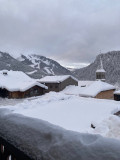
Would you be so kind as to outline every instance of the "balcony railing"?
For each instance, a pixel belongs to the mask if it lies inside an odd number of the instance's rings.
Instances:
[[[2,138],[0,136],[0,160],[34,160],[32,159],[26,155],[25,156],[25,152],[24,154],[23,152],[19,150],[8,142]]]

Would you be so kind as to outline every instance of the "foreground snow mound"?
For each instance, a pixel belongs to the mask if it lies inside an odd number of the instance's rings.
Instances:
[[[63,93],[59,93],[51,92],[42,96],[29,98],[15,105],[14,103],[10,102],[8,102],[12,104],[11,105],[1,106],[3,108],[8,108],[14,113],[22,114],[22,115],[30,117],[44,120],[49,122],[55,125],[57,125],[69,130],[80,132],[91,132],[91,124],[98,124],[108,117],[112,114],[119,110],[120,103],[110,100],[103,100],[87,98],[83,98],[78,96],[72,95],[67,95]]]
[[[98,134],[100,134],[106,137],[112,138],[116,137],[114,138],[120,139],[120,117],[119,117],[112,115],[110,117],[104,120],[98,125],[96,127],[94,131],[93,132],[93,133]]]
[[[120,141],[113,139],[104,138],[98,135],[85,134],[81,134],[76,132],[68,131],[44,121],[32,118],[30,118],[17,114],[12,114],[9,110],[1,109],[0,112],[0,136],[7,140],[12,144],[18,148],[23,151],[32,158],[39,160],[43,159],[44,160],[119,160],[120,158],[120,150],[119,152],[120,145]]]

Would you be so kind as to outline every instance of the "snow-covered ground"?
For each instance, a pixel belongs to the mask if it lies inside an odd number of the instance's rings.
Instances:
[[[19,101],[15,100],[15,103],[8,103],[8,105],[4,105],[4,102],[3,104],[4,106],[1,105],[1,108],[8,108],[14,113],[19,113],[29,117],[32,117],[40,119],[45,120],[51,123],[62,127],[66,129],[81,132],[85,132],[101,134],[101,135],[109,137],[118,138],[120,139],[120,121],[118,117],[112,115],[115,111],[119,110],[120,106],[120,102],[117,102],[113,100],[103,100],[91,98],[84,98],[80,97],[77,95],[69,95],[65,94],[65,91],[63,91],[59,93],[51,92],[39,97],[35,97],[26,99]],[[97,129],[91,129],[91,123],[95,125]],[[10,100],[7,101],[10,102]]]

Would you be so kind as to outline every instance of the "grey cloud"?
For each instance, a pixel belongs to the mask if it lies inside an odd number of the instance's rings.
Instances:
[[[118,0],[100,0],[102,1],[96,0],[83,0],[85,1],[79,0],[26,0],[22,1],[18,0],[0,0],[0,50],[7,51],[13,53],[14,55],[18,55],[21,53],[27,54],[30,53],[36,53],[44,55],[64,62],[75,63],[88,63],[92,61],[99,52],[100,49],[102,52],[106,52],[110,50],[119,50],[120,32],[120,1]]]

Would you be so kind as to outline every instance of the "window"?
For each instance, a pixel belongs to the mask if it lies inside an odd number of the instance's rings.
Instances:
[[[51,84],[50,86],[51,90],[53,87]]]
[[[56,84],[55,88],[57,89],[58,87]]]
[[[37,94],[38,93],[38,89],[34,89],[34,93]]]

